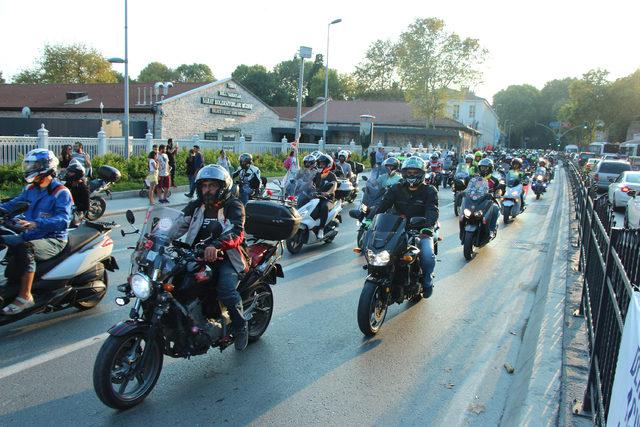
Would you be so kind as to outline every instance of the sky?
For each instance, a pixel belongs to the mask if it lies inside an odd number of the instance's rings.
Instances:
[[[342,23],[331,26],[329,66],[341,72],[352,72],[363,57],[368,45],[377,39],[396,39],[416,18],[437,17],[445,21],[447,29],[464,37],[477,38],[490,53],[482,67],[483,81],[472,89],[491,102],[494,93],[511,85],[529,83],[541,89],[548,80],[567,77],[578,77],[592,68],[606,68],[613,79],[628,75],[640,67],[640,32],[638,28],[640,0],[570,0],[506,1],[484,0],[433,1],[327,0],[321,2],[278,0],[209,1],[203,0],[129,0],[129,72],[134,78],[148,62],[159,61],[173,68],[183,63],[204,63],[210,66],[216,78],[229,77],[238,64],[262,64],[269,68],[281,61],[292,59],[299,46],[311,46],[314,53],[325,53],[327,42],[327,23],[341,17]],[[106,57],[124,57],[124,0],[0,0],[0,70],[6,79],[33,65],[46,43],[83,43],[96,49]],[[122,64],[113,66],[122,72]]]

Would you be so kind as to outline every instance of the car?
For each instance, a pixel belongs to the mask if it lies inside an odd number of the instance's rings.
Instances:
[[[629,194],[629,199],[627,203],[624,220],[624,228],[640,228],[640,195],[638,195],[636,191],[630,189]]]
[[[584,167],[586,172],[588,172],[597,165],[597,163],[601,160],[597,158],[591,158],[589,159],[588,159]]]
[[[630,198],[628,194],[632,190],[637,192],[640,191],[640,171],[626,171],[621,174],[618,177],[613,183],[609,185],[608,194],[608,198],[614,210],[620,208],[624,208],[627,204]]]
[[[580,152],[577,158],[578,163],[580,166],[584,166],[588,159],[597,157],[595,153],[591,152]]]
[[[601,160],[596,166],[593,171],[592,178],[597,190],[604,192],[608,190],[610,184],[614,182],[622,172],[631,171],[631,166],[628,162],[611,160]]]

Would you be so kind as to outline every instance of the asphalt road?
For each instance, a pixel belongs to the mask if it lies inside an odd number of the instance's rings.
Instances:
[[[441,222],[444,241],[440,244],[433,297],[412,306],[408,303],[391,307],[381,331],[373,339],[364,339],[357,326],[356,307],[365,275],[362,258],[352,253],[356,233],[355,222],[346,215],[338,236],[332,244],[306,247],[298,256],[284,256],[285,276],[274,288],[275,310],[272,322],[262,339],[239,354],[230,348],[221,353],[217,350],[189,360],[166,358],[161,378],[144,404],[123,413],[106,408],[93,393],[92,366],[108,327],[127,317],[130,307],[119,308],[112,301],[118,295],[114,285],[125,281],[133,236],[122,237],[114,232],[114,254],[122,270],[111,275],[109,294],[97,308],[86,312],[67,311],[32,317],[0,328],[0,425],[102,425],[106,424],[271,425],[329,424],[334,425],[495,425],[500,422],[513,378],[502,366],[506,363],[515,364],[538,282],[552,257],[548,244],[555,235],[553,203],[567,203],[562,169],[541,200],[528,199],[528,210],[507,226],[500,221],[499,235],[470,262],[465,262],[458,238],[458,221],[453,214],[451,190],[440,190]],[[123,215],[113,219],[124,224]],[[135,215],[141,223],[142,211]]]

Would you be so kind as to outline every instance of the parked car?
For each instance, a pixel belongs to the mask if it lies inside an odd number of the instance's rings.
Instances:
[[[607,191],[610,184],[614,182],[622,172],[631,171],[631,166],[628,162],[611,160],[603,160],[598,163],[593,171],[593,183],[595,184],[598,191]]]
[[[608,194],[608,198],[614,209],[625,207],[630,198],[628,194],[631,190],[640,191],[640,171],[626,171],[621,174],[618,177],[613,183],[609,185]]]
[[[625,215],[624,220],[624,228],[640,228],[640,195],[638,195],[636,191],[632,190],[629,193],[629,199],[627,203]]]

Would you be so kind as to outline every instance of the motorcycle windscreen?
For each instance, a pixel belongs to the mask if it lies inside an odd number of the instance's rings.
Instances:
[[[168,243],[172,240],[180,236],[180,230],[185,224],[184,214],[180,211],[172,208],[161,206],[155,206],[148,210],[143,228],[140,234],[140,240],[146,239],[146,235],[156,238],[156,241],[162,240]]]
[[[365,237],[365,246],[367,249],[380,250],[389,246],[395,247],[397,241],[403,233],[406,224],[406,220],[400,216],[386,213],[382,213],[375,216]]]
[[[469,170],[469,166],[465,163],[464,164],[460,164],[456,167],[455,176],[456,178],[460,179],[468,177],[470,174]]]
[[[515,187],[519,185],[521,180],[519,174],[516,173],[512,171],[508,171],[506,179],[507,187]]]
[[[475,210],[477,206],[484,204],[489,195],[489,186],[487,181],[480,177],[475,177],[470,180],[465,191],[462,206],[462,210],[466,209]]]

